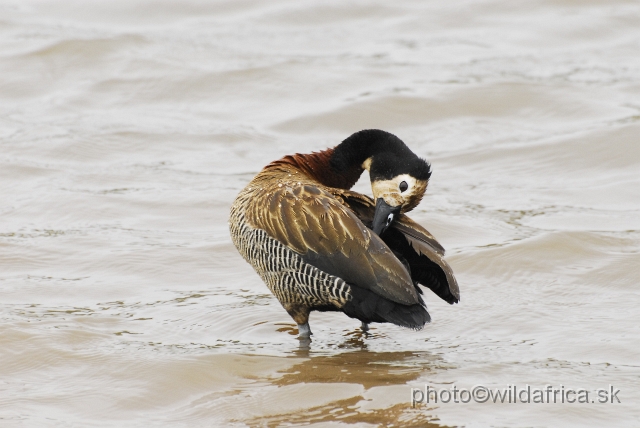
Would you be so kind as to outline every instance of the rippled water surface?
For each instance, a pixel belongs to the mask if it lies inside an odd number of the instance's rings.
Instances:
[[[40,2],[0,1],[0,426],[8,426],[380,426],[637,426],[640,422],[640,291],[640,4],[636,1],[398,1],[393,2],[229,1],[90,1]],[[357,322],[340,314],[312,314],[314,337],[309,349],[299,349],[294,323],[231,243],[226,220],[232,199],[265,164],[286,154],[325,149],[366,127],[382,128],[400,136],[416,153],[432,162],[434,172],[426,198],[411,215],[439,238],[461,285],[462,302],[452,307],[426,291],[433,322],[420,332],[376,324],[368,336],[362,336]],[[426,385],[437,388],[531,386],[621,390],[615,404],[424,404],[411,408],[409,391]],[[366,176],[355,187],[369,194]]]

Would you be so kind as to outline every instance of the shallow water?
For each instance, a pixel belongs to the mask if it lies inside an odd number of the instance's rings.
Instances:
[[[391,3],[275,1],[183,2],[0,2],[0,425],[5,426],[347,426],[637,426],[640,416],[640,320],[638,316],[640,252],[640,6],[637,1],[401,1]],[[300,350],[292,321],[231,243],[226,222],[233,197],[265,164],[286,154],[324,149],[365,127],[383,128],[400,136],[417,154],[431,160],[434,172],[426,198],[411,215],[439,238],[461,286],[462,303],[451,307],[429,292],[425,293],[433,322],[420,332],[376,324],[368,336],[361,335],[357,322],[339,314],[312,314],[313,343]],[[411,388],[470,388],[478,383],[494,389],[515,386],[621,389],[615,404],[423,404],[411,408]],[[370,193],[364,175],[355,189]]]

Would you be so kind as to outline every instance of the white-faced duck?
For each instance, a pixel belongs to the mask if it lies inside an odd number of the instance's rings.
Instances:
[[[366,331],[370,322],[389,323],[418,330],[430,321],[420,285],[425,286],[451,305],[460,299],[459,288],[451,268],[443,258],[445,250],[428,231],[405,215],[417,206],[425,193],[431,173],[430,164],[417,156],[395,135],[379,130],[363,130],[352,135],[335,147],[317,153],[289,155],[270,163],[240,192],[231,209],[230,229],[233,242],[243,257],[250,263],[298,326],[300,338],[310,337],[309,316],[311,311],[339,311],[362,322],[362,328]],[[369,171],[373,198],[350,190],[365,169]]]

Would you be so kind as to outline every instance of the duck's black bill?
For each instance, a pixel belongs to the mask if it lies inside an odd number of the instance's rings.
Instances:
[[[384,232],[393,222],[399,214],[401,209],[401,206],[395,207],[391,206],[386,203],[383,198],[378,198],[376,204],[375,212],[374,217],[372,224],[372,229],[377,235],[381,236]]]

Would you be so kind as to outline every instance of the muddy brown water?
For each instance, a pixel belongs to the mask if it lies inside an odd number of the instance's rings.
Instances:
[[[354,426],[461,426],[476,427],[637,426],[640,422],[640,291],[640,4],[636,1],[477,1],[313,2],[309,1],[49,2],[3,0],[0,11],[0,426]],[[434,167],[426,198],[412,215],[441,241],[460,284],[462,303],[451,307],[427,291],[426,300],[434,322],[418,332],[389,325],[376,325],[363,337],[356,321],[339,314],[312,314],[313,342],[300,349],[292,321],[231,243],[227,226],[228,209],[237,192],[267,163],[286,154],[323,149],[368,126],[395,132]],[[423,403],[411,408],[411,388],[509,387],[617,388],[621,404]],[[355,187],[369,194],[366,176]]]

